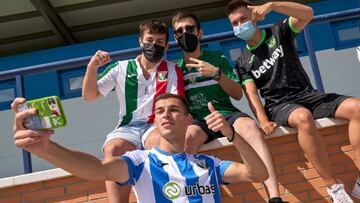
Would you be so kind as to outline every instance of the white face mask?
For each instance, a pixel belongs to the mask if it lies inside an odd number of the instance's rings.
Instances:
[[[239,22],[238,26],[234,27],[233,26],[234,31],[234,35],[241,39],[245,40],[249,40],[253,38],[254,35],[256,30],[254,25],[253,24],[251,20],[249,20],[244,23],[240,24]]]

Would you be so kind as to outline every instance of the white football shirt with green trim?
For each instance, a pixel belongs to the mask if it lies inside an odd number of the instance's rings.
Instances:
[[[184,94],[184,90],[182,73],[180,69],[176,64],[162,60],[153,68],[150,78],[146,79],[143,74],[143,71],[138,61],[139,56],[137,59],[126,60],[122,61],[117,61],[108,66],[97,78],[98,90],[105,97],[111,90],[115,89],[119,102],[119,126],[122,126],[134,121],[144,121],[149,123],[153,123],[153,115],[154,98],[158,95],[164,93],[171,93],[183,96]]]

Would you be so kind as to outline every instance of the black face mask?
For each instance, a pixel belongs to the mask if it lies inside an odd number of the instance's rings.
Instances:
[[[164,53],[165,47],[158,45],[155,43],[144,43],[144,47],[143,45],[142,50],[143,54],[147,60],[153,63],[157,62],[163,57]]]
[[[196,35],[190,33],[184,32],[182,35],[178,36],[176,36],[176,38],[180,47],[186,52],[194,52],[196,49],[199,41]]]

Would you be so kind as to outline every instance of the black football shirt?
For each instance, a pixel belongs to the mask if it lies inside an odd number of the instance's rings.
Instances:
[[[257,87],[260,91],[260,95],[265,99],[265,109],[271,108],[283,102],[290,101],[305,92],[313,89],[310,81],[297,55],[294,40],[295,36],[298,31],[290,24],[290,18],[276,23],[272,27],[262,30],[262,37],[258,44],[252,47],[246,46],[237,60],[236,69],[243,85],[250,81],[254,81]]]

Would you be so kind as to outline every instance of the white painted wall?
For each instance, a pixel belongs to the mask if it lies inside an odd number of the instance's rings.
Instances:
[[[69,99],[62,101],[62,103],[68,122],[67,127],[56,129],[55,135],[53,136],[53,140],[67,147],[90,153],[99,158],[102,157],[101,147],[108,132],[112,131],[116,126],[118,118],[118,104],[116,96],[114,92],[111,92],[107,97],[93,102],[85,102],[80,98]],[[21,150],[14,145],[12,137],[12,130],[13,114],[9,109],[8,111],[0,111],[0,178],[23,174],[22,154]],[[33,171],[39,171],[55,167],[50,164],[32,155],[33,165]]]
[[[90,153],[100,158],[102,157],[101,147],[104,141],[106,134],[114,128],[117,122],[118,116],[118,104],[116,96],[113,91],[109,96],[94,102],[86,103],[80,98],[69,99],[63,101],[63,105],[68,121],[68,125],[64,128],[56,130],[56,134],[53,139],[57,142],[68,147]],[[326,91],[354,96],[360,98],[359,80],[360,74],[360,64],[357,60],[355,48],[344,49],[346,50],[335,51],[331,49],[317,52],[317,56],[324,85]],[[12,135],[12,129],[13,115],[11,111],[0,111],[0,178],[22,174],[23,173],[22,156],[21,150],[17,149],[13,143]],[[38,171],[53,168],[53,166],[33,156],[33,167],[34,171]],[[236,106],[245,112],[251,114],[245,97],[239,102],[234,102]],[[301,60],[314,85],[310,64],[308,57],[302,57]]]

